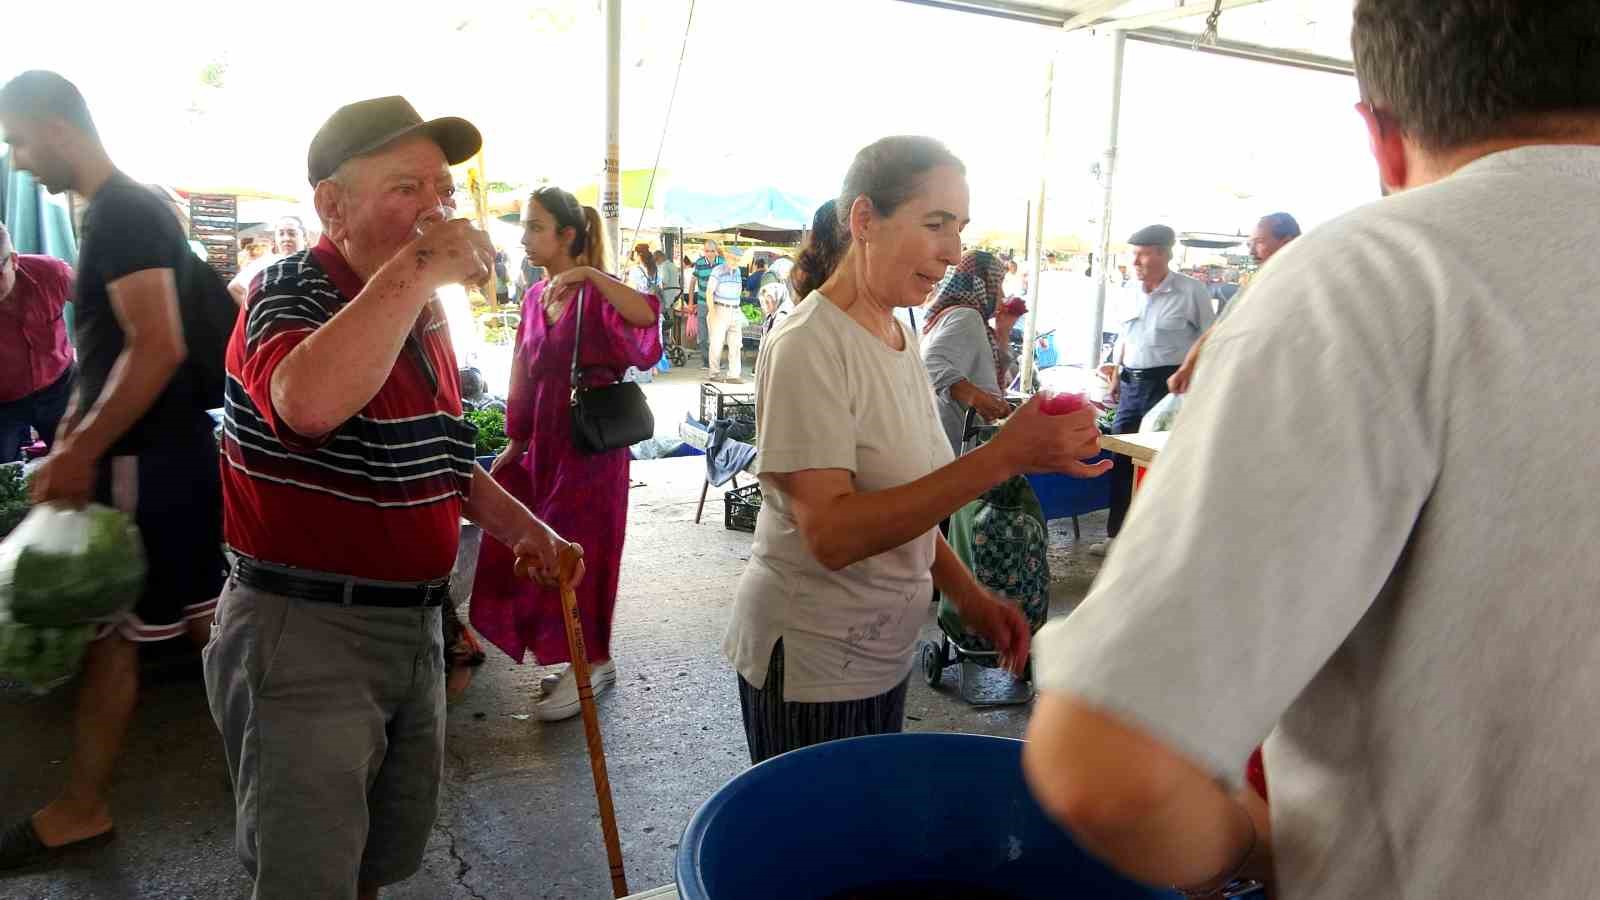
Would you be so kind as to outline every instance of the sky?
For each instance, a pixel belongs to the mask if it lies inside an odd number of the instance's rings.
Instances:
[[[305,149],[320,122],[341,103],[383,94],[405,94],[424,116],[465,115],[484,130],[486,177],[519,185],[549,180],[574,189],[597,178],[604,154],[603,22],[599,0],[482,0],[474,4],[306,0],[253,4],[153,0],[139,5],[82,2],[10,4],[0,79],[26,68],[55,68],[83,89],[113,158],[135,178],[194,190],[252,189],[306,200]],[[922,133],[940,138],[967,162],[973,197],[973,231],[1022,231],[1043,171],[1050,181],[1046,233],[1097,239],[1102,195],[1091,169],[1106,147],[1109,71],[1108,40],[885,0],[697,0],[684,47],[690,0],[624,0],[620,158],[624,169],[651,167],[660,148],[664,183],[714,191],[770,185],[820,200],[836,190],[855,150],[888,133]],[[1376,179],[1354,103],[1354,79],[1133,43],[1127,49],[1114,237],[1158,221],[1182,230],[1247,232],[1266,211],[1290,210],[1307,228],[1376,197]],[[1055,57],[1051,150],[1044,143],[1046,70]],[[675,106],[666,114],[681,49],[685,58]]]

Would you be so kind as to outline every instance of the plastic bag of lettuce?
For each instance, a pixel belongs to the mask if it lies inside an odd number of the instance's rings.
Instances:
[[[94,623],[124,611],[137,600],[146,571],[138,530],[124,513],[97,504],[76,511],[50,504],[35,507],[0,545],[0,672],[42,693],[74,675],[95,629]]]
[[[0,538],[5,537],[24,519],[30,507],[23,462],[0,464]]]

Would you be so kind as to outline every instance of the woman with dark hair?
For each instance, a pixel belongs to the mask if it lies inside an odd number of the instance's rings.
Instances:
[[[807,234],[790,277],[792,293],[795,303],[799,303],[822,285],[833,273],[850,245],[849,232],[839,219],[837,199],[829,199],[814,212],[811,229]]]
[[[624,277],[628,286],[641,293],[657,294],[659,289],[658,271],[656,262],[647,243],[637,243],[633,249],[632,264]]]
[[[609,647],[626,521],[630,455],[627,447],[590,455],[575,445],[570,405],[574,345],[583,384],[595,386],[617,382],[630,365],[646,370],[661,357],[657,296],[636,290],[610,276],[602,219],[564,190],[547,186],[534,193],[525,209],[523,245],[530,259],[550,274],[527,289],[517,339],[505,424],[510,443],[493,464],[490,471],[507,490],[584,551],[587,576],[577,588],[578,607],[593,671],[593,688],[597,694],[614,685],[616,674]],[[514,576],[510,550],[486,535],[481,548],[471,602],[471,623],[485,638],[520,663],[530,648],[540,664],[570,662],[558,592]],[[546,721],[568,718],[581,710],[570,665],[559,677],[548,679],[533,714]]]
[[[982,588],[938,533],[938,523],[991,486],[1023,472],[1055,470],[1089,477],[1105,470],[1079,461],[1097,455],[1099,434],[1091,411],[1047,417],[1036,400],[1023,406],[986,446],[956,461],[938,418],[914,332],[895,317],[895,308],[918,306],[961,256],[960,232],[969,217],[965,167],[946,147],[927,137],[890,137],[868,146],[854,158],[830,222],[820,222],[796,282],[812,291],[770,339],[758,362],[757,411],[760,444],[755,466],[764,498],[749,564],[740,582],[724,651],[735,666],[748,746],[754,763],[797,747],[845,737],[900,731],[916,636],[928,617],[928,599],[935,584],[955,603],[968,629],[989,639],[1012,671],[1020,673],[1028,658],[1029,626],[1015,607]]]

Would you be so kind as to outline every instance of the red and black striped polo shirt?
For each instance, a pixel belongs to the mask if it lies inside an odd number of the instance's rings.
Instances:
[[[278,364],[300,343],[359,293],[364,284],[326,237],[317,246],[268,266],[252,286],[244,327],[235,330],[227,352],[223,470],[226,540],[237,552],[272,563],[379,580],[424,581],[449,575],[456,557],[460,515],[474,472],[475,428],[463,418],[457,367],[444,318],[434,306],[424,313],[413,340],[399,356],[382,388],[363,410],[329,435],[310,441],[281,423],[271,403],[271,378]]]

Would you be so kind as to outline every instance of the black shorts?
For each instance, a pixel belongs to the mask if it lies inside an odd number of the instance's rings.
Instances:
[[[223,551],[222,502],[218,451],[210,431],[198,430],[132,456],[109,456],[101,460],[96,486],[96,501],[131,514],[140,531],[147,563],[145,586],[132,611],[121,621],[105,628],[103,634],[114,630],[128,640],[144,642],[165,640],[185,634],[187,620],[211,617],[228,571]]]

